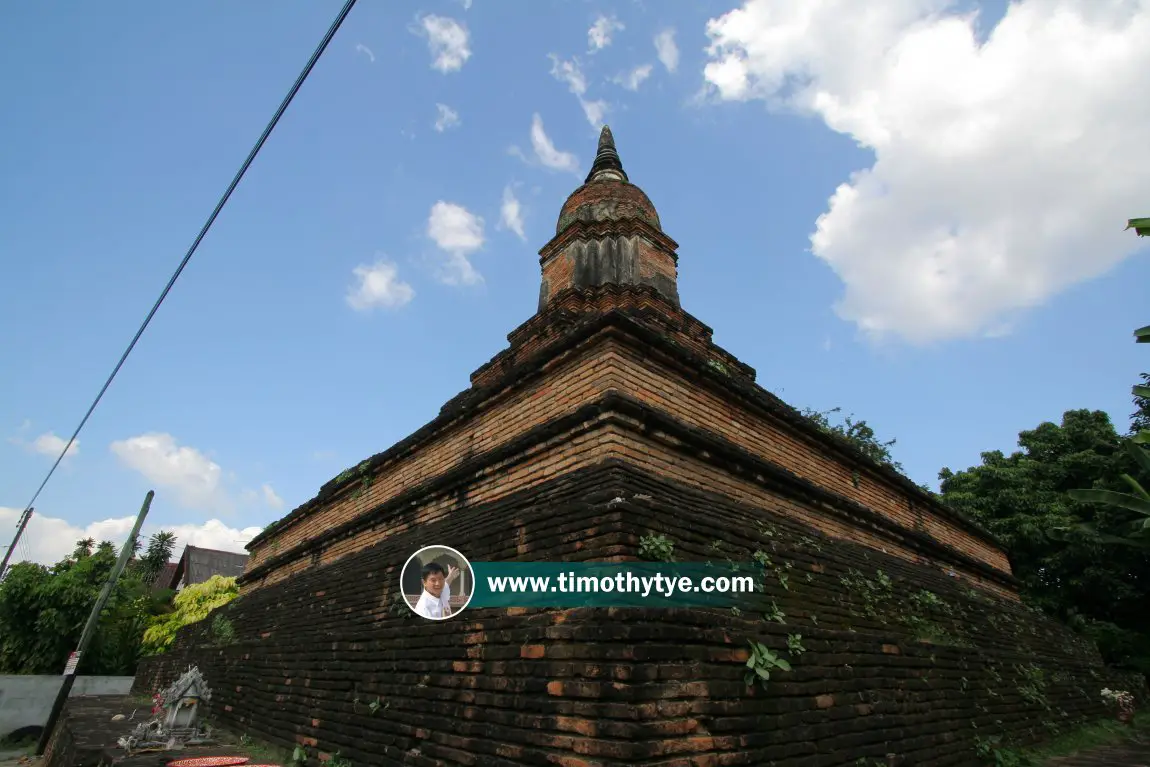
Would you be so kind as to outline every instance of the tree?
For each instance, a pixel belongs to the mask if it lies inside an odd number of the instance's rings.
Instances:
[[[1139,376],[1143,383],[1133,387],[1133,400],[1136,406],[1136,410],[1131,416],[1131,426],[1130,435],[1138,441],[1145,444],[1146,440],[1137,437],[1144,432],[1150,432],[1150,373],[1144,373]]]
[[[137,563],[135,571],[142,582],[149,584],[153,584],[165,566],[170,562],[177,540],[174,533],[160,530],[152,535],[144,554]]]
[[[1004,543],[1014,574],[1021,582],[1025,601],[1071,624],[1098,641],[1104,656],[1111,662],[1150,671],[1150,612],[1144,609],[1150,598],[1150,555],[1132,547],[1106,547],[1098,536],[1125,534],[1129,512],[1096,502],[1080,503],[1071,499],[1069,491],[1085,487],[1116,492],[1128,487],[1121,477],[1126,474],[1145,484],[1150,476],[1123,447],[1127,440],[1118,434],[1106,413],[1075,409],[1064,414],[1060,424],[1046,423],[1019,434],[1019,450],[1008,456],[1000,451],[983,452],[981,465],[957,473],[945,468],[940,472],[942,500],[979,521]]]
[[[807,408],[801,411],[802,415],[814,422],[821,430],[838,436],[848,441],[866,455],[880,464],[888,465],[900,472],[904,471],[901,464],[893,460],[890,449],[896,442],[895,438],[885,442],[878,440],[875,432],[864,420],[854,421],[852,416],[846,416],[841,423],[832,424],[828,416],[841,412],[841,408],[835,408],[822,412]]]
[[[239,595],[235,577],[226,578],[216,574],[205,582],[191,585],[183,589],[174,599],[174,611],[162,616],[153,618],[143,636],[143,651],[145,655],[152,655],[164,652],[172,643],[178,630],[184,626],[203,620],[214,610],[228,603]]]
[[[1133,512],[1141,517],[1128,522],[1125,535],[1113,536],[1097,533],[1092,526],[1085,525],[1084,529],[1089,532],[1095,532],[1102,543],[1136,546],[1150,552],[1150,494],[1137,479],[1124,473],[1121,477],[1134,493],[1121,493],[1104,489],[1078,489],[1069,491],[1070,498],[1080,502],[1101,504]],[[1144,473],[1150,476],[1150,454],[1131,439],[1124,446],[1128,454],[1137,462]]]
[[[1125,473],[1121,478],[1133,493],[1121,493],[1099,488],[1071,490],[1069,495],[1075,500],[1086,503],[1098,503],[1133,512],[1141,517],[1131,520],[1126,536],[1098,536],[1104,543],[1131,545],[1150,551],[1150,494],[1137,479]],[[1150,476],[1150,455],[1139,445],[1150,444],[1150,432],[1142,426],[1150,414],[1150,386],[1136,384],[1132,390],[1138,410],[1132,415],[1131,436],[1125,446],[1126,451],[1144,473]],[[1135,331],[1136,342],[1150,342],[1150,325]],[[1147,373],[1141,375],[1143,382],[1148,379]]]
[[[72,556],[50,567],[24,561],[13,566],[0,585],[0,673],[60,674],[69,653],[74,649],[99,593],[105,584],[118,556],[114,545],[106,541],[94,546],[94,540],[79,541]],[[133,675],[139,658],[142,635],[150,618],[164,610],[165,595],[153,596],[149,585],[129,572],[118,580],[100,617],[92,643],[81,659],[79,672],[87,674]]]

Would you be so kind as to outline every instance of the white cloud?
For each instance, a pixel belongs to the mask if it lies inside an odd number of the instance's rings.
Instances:
[[[591,125],[597,129],[604,125],[606,112],[610,109],[607,102],[603,100],[588,100],[580,99],[580,104],[583,109],[586,118]]]
[[[654,43],[659,60],[670,73],[674,73],[677,69],[679,63],[680,53],[675,41],[675,29],[666,29],[659,32],[654,39]]]
[[[653,67],[648,64],[638,66],[626,73],[616,77],[615,82],[628,90],[637,91],[642,84],[651,74]]]
[[[551,75],[562,82],[567,84],[571,92],[577,96],[583,96],[587,90],[587,81],[582,72],[578,59],[574,58],[566,61],[561,59],[556,54],[549,54],[552,64]]]
[[[464,10],[469,10],[472,6],[472,0],[460,0]]]
[[[552,64],[551,75],[560,81],[566,83],[571,93],[576,96],[589,123],[596,128],[602,127],[604,117],[610,106],[602,100],[590,100],[586,98],[587,88],[587,81],[581,69],[580,64],[577,58],[566,61],[562,60],[554,54],[549,54]]]
[[[373,52],[366,45],[362,44],[357,44],[355,47],[356,52],[360,52],[365,54],[368,56],[371,63],[375,63],[375,57]]]
[[[454,19],[429,14],[421,20],[421,32],[426,35],[430,52],[433,58],[432,68],[446,74],[447,73],[460,70],[471,55],[469,44],[469,33],[466,27]]]
[[[541,116],[537,113],[533,115],[530,136],[535,158],[544,166],[555,170],[568,171],[578,174],[578,164],[577,159],[573,153],[558,150],[546,133]]]
[[[450,256],[438,273],[440,280],[449,285],[470,285],[482,282],[483,278],[474,268],[467,257],[484,245],[484,220],[460,205],[440,200],[431,207],[427,227],[427,236],[442,250]]]
[[[240,529],[230,527],[218,519],[212,519],[200,524],[186,524],[164,527],[163,529],[171,530],[177,537],[176,557],[180,556],[184,546],[190,545],[200,548],[206,548],[248,554],[243,547],[262,531],[261,527],[253,526]]]
[[[615,18],[603,15],[599,15],[588,31],[589,51],[594,52],[599,51],[611,44],[613,33],[625,30],[625,26]]]
[[[448,129],[459,125],[460,121],[458,113],[450,107],[444,104],[436,104],[438,115],[434,125],[434,129],[441,133]]]
[[[119,551],[135,523],[135,516],[105,519],[80,527],[63,519],[33,513],[21,541],[13,555],[12,562],[27,561],[51,565],[70,555],[74,549],[77,541],[91,537],[98,543],[105,540],[112,542]],[[186,545],[245,553],[243,546],[260,532],[260,527],[232,528],[215,518],[201,524],[153,525],[146,521],[139,538],[145,546],[152,533],[162,529],[174,532],[177,538],[172,558],[178,558]],[[15,532],[21,513],[20,509],[0,506],[0,529],[7,539],[8,531]]]
[[[395,264],[382,260],[372,265],[359,265],[352,272],[357,281],[348,291],[345,301],[355,310],[365,312],[377,307],[388,309],[397,309],[407,304],[413,299],[415,292],[412,286],[398,278],[398,270]]]
[[[1141,97],[1150,63],[1150,4],[1144,0],[1018,0],[981,43],[974,14],[958,15],[942,0],[899,0],[863,6],[835,0],[752,0],[706,25],[712,43],[704,75],[713,93],[728,100],[760,99],[811,115],[874,152],[874,163],[839,186],[811,236],[812,252],[832,267],[846,287],[836,311],[874,337],[894,335],[915,343],[1001,331],[1011,315],[1041,304],[1071,285],[1104,273],[1139,247],[1121,228],[1130,211],[1138,211],[1150,186],[1150,164],[1131,161],[1131,148],[1142,145],[1150,122],[1150,100]]]
[[[59,457],[69,441],[50,431],[37,437],[29,443],[25,444],[17,439],[10,440],[16,444],[22,444],[28,450],[54,459]],[[68,449],[65,458],[74,457],[79,451],[79,442],[77,438]]]
[[[522,207],[511,185],[504,188],[501,206],[501,226],[513,232],[522,240],[526,240]]]
[[[172,491],[181,505],[192,509],[225,510],[232,508],[232,502],[223,486],[221,467],[197,449],[189,446],[180,446],[170,434],[154,432],[111,443],[111,450],[125,466],[136,471],[160,488]]]
[[[268,506],[274,509],[282,509],[284,505],[284,501],[275,491],[270,484],[264,483],[261,488],[264,501]]]

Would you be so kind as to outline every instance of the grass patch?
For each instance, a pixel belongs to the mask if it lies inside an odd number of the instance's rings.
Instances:
[[[266,761],[284,765],[293,764],[291,751],[268,743],[245,733],[236,738],[230,735],[226,736],[226,740],[236,740],[244,755],[251,757],[256,761]],[[213,733],[217,736],[221,733],[217,730]]]
[[[1026,750],[1026,754],[1032,764],[1041,765],[1048,759],[1074,755],[1083,751],[1105,746],[1120,744],[1133,736],[1150,734],[1150,712],[1140,712],[1135,715],[1131,725],[1124,725],[1114,720],[1103,720],[1083,726],[1059,736],[1038,748]]]
[[[0,738],[0,752],[30,752],[38,743],[39,738],[42,732],[42,728],[38,726],[29,726],[20,728]]]

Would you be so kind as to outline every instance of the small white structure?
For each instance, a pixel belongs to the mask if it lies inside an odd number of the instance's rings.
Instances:
[[[197,667],[191,665],[184,674],[169,687],[161,692],[162,706],[166,712],[165,729],[170,732],[175,732],[194,729],[196,727],[199,702],[210,702],[211,692]]]
[[[197,667],[191,666],[174,683],[153,697],[157,705],[153,710],[156,716],[138,725],[130,735],[118,739],[118,744],[130,753],[138,749],[161,747],[171,749],[178,749],[188,745],[211,742],[210,727],[198,721],[199,705],[210,702],[211,692]]]

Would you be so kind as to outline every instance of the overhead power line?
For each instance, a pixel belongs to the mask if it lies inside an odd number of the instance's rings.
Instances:
[[[163,302],[261,149],[308,76],[354,6],[357,0],[347,0],[320,43],[317,47],[239,170],[234,177],[138,330],[52,467],[25,508],[31,508],[73,444]]]

